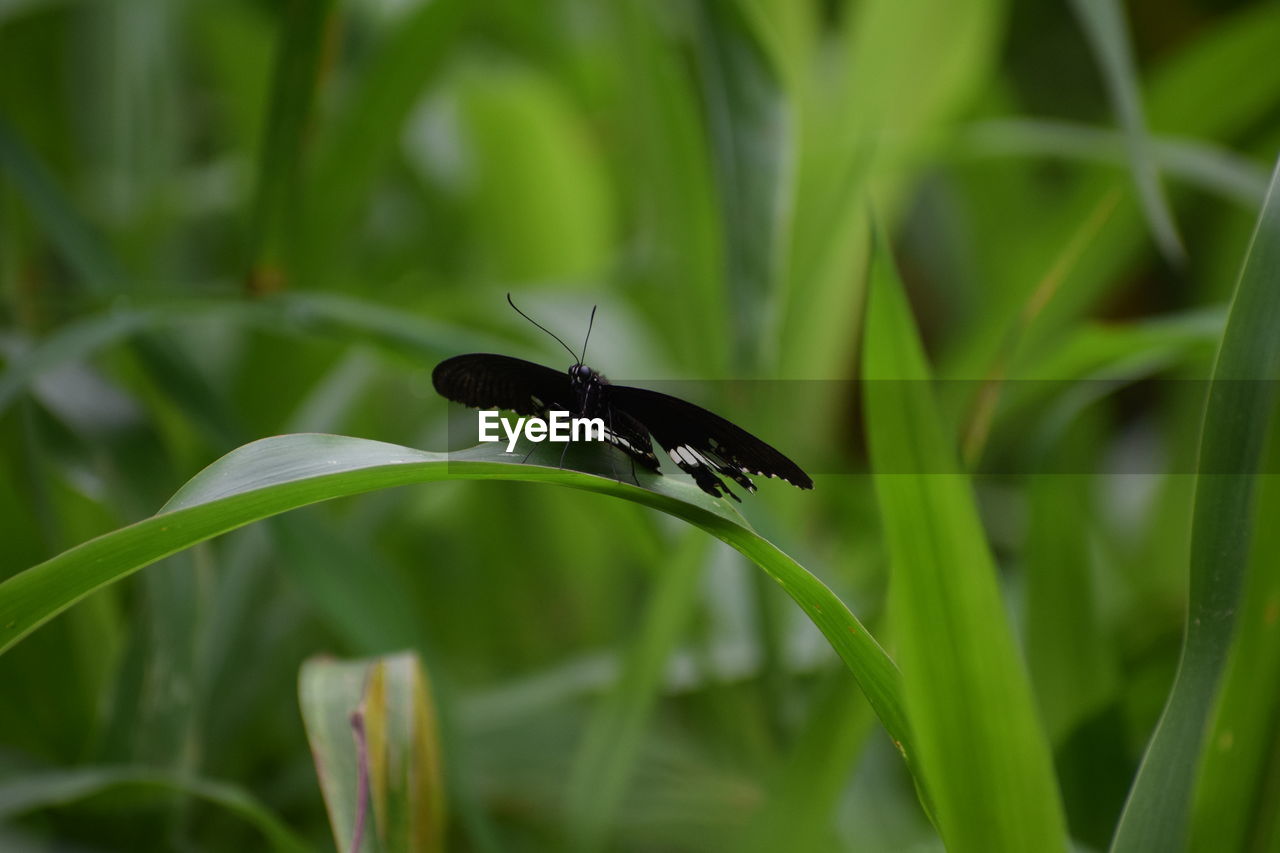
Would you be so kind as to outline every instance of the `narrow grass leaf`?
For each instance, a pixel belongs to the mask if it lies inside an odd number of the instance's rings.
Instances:
[[[640,214],[640,238],[653,255],[642,275],[645,287],[636,289],[636,298],[651,318],[677,363],[691,364],[708,377],[724,376],[731,347],[729,292],[725,279],[725,233],[712,164],[707,154],[710,146],[695,78],[689,73],[683,56],[672,50],[658,6],[638,0],[615,4],[618,48],[622,58],[621,102],[627,106],[615,118],[626,134],[628,158],[619,182]]]
[[[872,264],[864,355],[866,424],[877,493],[892,565],[889,608],[900,655],[909,717],[937,827],[949,849],[983,851],[1064,850],[1066,832],[1048,744],[1035,713],[1030,686],[1015,645],[967,475],[960,472],[956,452],[933,401],[926,359],[888,249],[881,243]]]
[[[1003,386],[1011,367],[1021,352],[1027,332],[1054,298],[1070,270],[1078,261],[1086,246],[1094,240],[1109,218],[1119,198],[1113,194],[1104,198],[1097,209],[1082,225],[1038,283],[1014,322],[1005,332],[1005,341],[977,394],[962,443],[966,465],[973,469],[981,457]]]
[[[278,287],[291,230],[300,202],[298,183],[302,154],[311,135],[309,127],[334,0],[290,0],[279,8],[278,39],[272,93],[267,105],[266,131],[260,154],[249,239],[250,285],[269,290]]]
[[[792,189],[792,116],[776,63],[757,28],[760,22],[740,0],[714,0],[693,6],[697,35],[696,44],[704,117],[711,147],[710,161],[715,172],[725,248],[725,291],[722,300],[730,319],[732,363],[737,371],[755,372],[762,364],[776,362],[776,353],[767,351],[779,341],[773,330],[775,318],[767,315],[771,295],[781,272]],[[775,716],[785,701],[786,677],[780,665],[779,618],[769,596],[768,582],[757,574],[752,587],[762,649],[764,691]]]
[[[660,567],[657,583],[636,633],[635,642],[628,648],[615,684],[601,700],[591,718],[574,759],[567,784],[566,807],[574,846],[580,850],[602,850],[627,784],[632,779],[649,719],[664,686],[665,666],[694,611],[709,543],[706,537],[688,531]]]
[[[1119,122],[1125,134],[1130,166],[1144,213],[1157,244],[1167,260],[1178,267],[1185,261],[1185,254],[1151,151],[1151,141],[1146,129],[1136,68],[1131,52],[1123,8],[1116,0],[1072,0],[1072,4],[1100,68]]]
[[[1280,563],[1280,525],[1269,522],[1280,517],[1280,475],[1263,476],[1259,489],[1255,522],[1262,521],[1254,538],[1237,631],[1198,775],[1192,815],[1190,849],[1194,851],[1239,850],[1275,850],[1280,844],[1280,816],[1274,806],[1274,786],[1280,778],[1280,573],[1273,568]],[[1273,411],[1269,452],[1270,472],[1280,459],[1280,431]]]
[[[1190,138],[1233,139],[1274,114],[1275,94],[1280,83],[1280,64],[1270,61],[1280,40],[1280,5],[1253,5],[1221,20],[1153,71],[1145,95],[1150,125],[1160,131]],[[998,252],[982,272],[986,275],[984,310],[975,317],[941,371],[948,377],[979,377],[1003,339],[999,335],[1025,303],[1026,294],[1046,265],[1117,182],[1112,169],[1087,171],[1078,187],[1053,206],[1039,206],[1021,223],[1020,238],[1012,243],[995,236]],[[1049,338],[1094,305],[1132,267],[1150,235],[1137,204],[1126,198],[1099,239],[1098,245],[1085,255],[1045,314],[1035,333]]]
[[[1127,163],[1125,136],[1115,131],[1083,124],[1038,119],[1013,118],[988,120],[970,125],[960,140],[962,152],[975,157],[995,157],[1004,156],[1045,157],[1123,165]],[[1150,153],[1156,168],[1190,185],[1255,210],[1265,195],[1269,178],[1265,166],[1224,147],[1200,140],[1153,136],[1150,141]]]
[[[832,674],[816,699],[800,734],[769,788],[769,799],[744,830],[739,848],[746,853],[769,853],[780,850],[800,853],[832,850],[839,800],[847,787],[874,727],[874,715],[853,679],[841,671]]]
[[[1119,677],[1118,665],[1107,642],[1090,572],[1091,539],[1086,532],[1094,528],[1090,512],[1096,480],[1088,474],[1040,473],[1031,478],[1029,493],[1030,517],[1023,560],[1026,589],[1025,639],[1026,652],[1042,718],[1052,743],[1059,745],[1074,728],[1115,698]],[[1050,447],[1052,470],[1089,471],[1101,440],[1086,417],[1071,425]]]
[[[44,164],[27,146],[0,114],[0,172],[7,175],[29,206],[35,219],[88,289],[101,292],[126,279],[123,269],[118,265],[99,237],[75,211],[55,179]]]
[[[0,120],[0,169],[12,170],[16,183],[41,224],[78,275],[77,284],[96,294],[122,289],[129,281],[125,268],[109,250],[98,234],[76,210],[41,163]],[[234,441],[240,434],[236,419],[219,404],[211,388],[183,350],[158,335],[143,335],[134,342],[136,353],[156,384],[187,413],[194,423],[207,432],[215,442]]]
[[[1183,652],[1173,689],[1141,765],[1113,843],[1113,850],[1163,851],[1183,849],[1187,842],[1189,811],[1208,720],[1230,647],[1252,539],[1257,471],[1274,408],[1280,364],[1280,287],[1280,166],[1275,173],[1238,280],[1205,409],[1192,527],[1189,602]],[[1239,744],[1242,750],[1260,750],[1263,744]]]
[[[837,35],[805,90],[799,122],[795,212],[789,244],[787,287],[781,289],[779,365],[783,375],[805,378],[845,378],[859,346],[856,335],[864,302],[861,273],[869,255],[864,203],[869,180],[875,177],[877,197],[897,205],[910,185],[919,152],[934,145],[956,115],[985,87],[994,66],[995,47],[1000,41],[1008,6],[1003,0],[960,0],[944,3],[921,0],[868,0],[850,7]]]
[[[990,446],[1028,439],[1027,418],[1059,420],[1072,411],[1142,380],[1174,369],[1210,362],[1225,324],[1225,311],[1214,309],[1178,313],[1126,324],[1083,324],[1050,349],[1027,358],[1014,369],[1012,381],[1006,384],[994,416]]]
[[[250,823],[261,833],[272,849],[281,853],[306,853],[313,848],[248,792],[231,784],[152,768],[97,766],[92,768],[25,773],[15,780],[0,783],[0,824],[9,818],[39,809],[62,806],[90,797],[121,789],[146,789],[183,794],[205,800]]]
[[[1201,358],[1211,359],[1221,338],[1226,319],[1225,306],[1207,308],[1162,315],[1126,323],[1097,322],[1081,324],[1054,346],[1044,351],[1028,355],[1015,369],[1015,379],[1039,379],[1068,380],[1096,377],[1129,377],[1139,370],[1148,372],[1167,368]]]
[[[766,301],[781,268],[785,219],[791,194],[791,121],[787,101],[775,64],[738,0],[715,0],[694,6],[697,23],[697,46],[705,119],[712,147],[726,247],[727,306],[731,310],[735,363],[744,367],[760,361],[760,340],[774,338],[764,335]]]
[[[405,121],[445,62],[469,5],[459,0],[435,0],[417,5],[398,20],[344,101],[344,109],[320,146],[309,185],[324,193],[324,202],[305,211],[307,265],[318,273],[326,274],[335,249],[343,244],[342,238],[370,200],[370,190],[397,150]]]
[[[155,333],[180,330],[189,325],[219,325],[223,328],[249,328],[279,335],[338,339],[343,342],[361,342],[419,363],[464,351],[489,351],[500,346],[495,338],[356,298],[325,293],[286,293],[250,302],[218,302],[186,300],[111,310],[69,322],[8,360],[0,374],[0,415],[37,379],[60,366],[88,359],[107,349]]]

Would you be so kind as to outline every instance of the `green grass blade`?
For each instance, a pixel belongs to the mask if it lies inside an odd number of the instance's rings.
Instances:
[[[1269,62],[1280,38],[1280,7],[1257,4],[1226,17],[1154,70],[1145,94],[1151,127],[1187,138],[1235,139],[1274,113],[1275,93],[1280,85],[1280,63]],[[1104,196],[1114,190],[1117,178],[1110,170],[1100,169],[1085,175],[1085,180],[1057,205],[1037,209],[1037,215],[1022,223],[1020,240],[1015,244],[1001,244],[994,264],[986,265],[983,310],[965,330],[964,339],[946,359],[941,370],[947,377],[966,378],[980,376],[1002,341],[1000,334],[1025,303],[1026,295],[1045,267]],[[1061,288],[1057,299],[1049,306],[1034,334],[1049,338],[1098,301],[1130,269],[1145,246],[1148,232],[1136,202],[1123,201],[1108,227]]]
[[[26,201],[78,276],[78,284],[98,294],[113,288],[123,288],[130,279],[118,258],[110,252],[101,237],[74,208],[38,158],[21,144],[0,120],[0,168],[12,171]],[[219,405],[207,382],[182,350],[160,336],[144,335],[134,342],[136,352],[157,385],[182,407],[197,425],[211,434],[214,440],[226,440],[240,435],[236,420]]]
[[[436,853],[444,849],[445,813],[435,715],[427,680],[416,654],[406,653],[362,661],[308,660],[299,673],[299,703],[338,850],[389,851],[412,853]],[[357,802],[361,762],[367,769],[364,806]],[[351,845],[359,824],[361,843],[358,848]],[[357,744],[357,724],[364,755]]]
[[[658,581],[632,647],[628,650],[615,686],[606,694],[591,719],[575,757],[567,785],[566,807],[577,850],[601,850],[640,753],[646,727],[663,685],[664,667],[693,613],[707,552],[705,537],[694,535],[685,537],[660,568]]]
[[[1186,844],[1191,798],[1207,722],[1229,650],[1250,548],[1256,479],[1250,472],[1257,471],[1276,395],[1275,381],[1280,375],[1280,290],[1275,286],[1280,277],[1280,167],[1275,173],[1237,284],[1205,408],[1192,530],[1189,606],[1183,652],[1174,686],[1138,773],[1113,843],[1114,850],[1181,850]],[[1239,745],[1241,749],[1260,749],[1262,745]]]
[[[1081,224],[1080,228],[1037,284],[1016,320],[1004,333],[1004,344],[987,372],[985,380],[977,393],[968,422],[963,431],[962,450],[967,467],[974,468],[987,440],[992,417],[996,409],[1012,364],[1016,362],[1025,345],[1028,331],[1057,295],[1070,270],[1077,265],[1082,254],[1108,221],[1115,207],[1117,196],[1111,195],[1104,199],[1096,210]]]
[[[1029,434],[1027,430],[1028,419],[1059,421],[1070,410],[1098,399],[1098,392],[1104,387],[1096,380],[1107,380],[1108,393],[1113,393],[1131,384],[1180,367],[1210,361],[1225,324],[1225,312],[1215,308],[1160,316],[1154,319],[1122,324],[1094,323],[1080,326],[1048,351],[1029,356],[1012,371],[1013,381],[1006,385],[996,409],[988,446],[1000,445],[1009,440],[1025,441]]]
[[[641,472],[643,487],[615,481],[608,460],[597,459],[592,473],[551,467],[551,452],[545,465],[513,463],[495,444],[447,455],[341,436],[306,434],[266,438],[242,447],[212,464],[181,489],[159,514],[77,546],[0,584],[0,651],[6,650],[28,633],[90,593],[168,555],[248,523],[309,504],[387,487],[449,479],[495,479],[551,483],[622,497],[663,511],[702,528],[746,555],[779,583],[819,628],[857,678],[884,725],[912,767],[914,756],[899,693],[899,675],[896,666],[837,596],[817,578],[747,526],[740,516],[687,482]]]
[[[783,228],[790,196],[791,122],[788,107],[775,65],[738,0],[716,0],[695,6],[704,112],[713,155],[726,245],[728,304],[731,314],[736,365],[750,365],[759,362],[766,301],[781,268]]]
[[[71,205],[58,183],[42,161],[28,147],[0,114],[0,173],[7,175],[31,209],[33,216],[86,286],[95,291],[109,290],[112,285],[125,281],[126,276],[99,237],[84,221]]]
[[[1154,318],[1120,324],[1097,322],[1080,325],[1049,350],[1030,356],[1017,366],[1014,379],[1046,379],[1066,381],[1101,377],[1116,378],[1132,376],[1136,373],[1150,374],[1199,359],[1210,360],[1220,342],[1226,319],[1225,306],[1155,316]]]
[[[875,482],[892,567],[888,605],[903,668],[904,694],[936,825],[949,849],[984,851],[1062,850],[1066,845],[1066,832],[1048,744],[1035,713],[1031,690],[1015,645],[967,476],[959,471],[956,452],[932,398],[928,368],[901,285],[886,246],[880,244],[872,266],[864,357],[866,425]]]
[[[1027,532],[1020,562],[1024,602],[1021,617],[1024,646],[1040,714],[1054,751],[1055,764],[1073,841],[1078,849],[1103,849],[1111,838],[1126,792],[1130,768],[1121,745],[1118,709],[1126,699],[1119,655],[1112,644],[1113,629],[1103,604],[1110,589],[1096,580],[1108,576],[1095,570],[1101,548],[1098,530],[1099,477],[1084,472],[1094,470],[1104,435],[1104,406],[1082,406],[1083,411],[1074,411],[1051,428],[1036,430],[1046,436],[1044,458],[1051,469],[1029,476]]]
[[[1090,512],[1096,478],[1086,474],[1039,473],[1031,479],[1029,490],[1029,518],[1023,559],[1026,591],[1025,644],[1042,719],[1053,744],[1060,745],[1074,728],[1102,709],[1116,695],[1119,678],[1118,666],[1106,637],[1090,570],[1092,538],[1085,532],[1094,529]],[[1089,418],[1080,418],[1059,434],[1049,452],[1055,471],[1088,471],[1095,462],[1094,453],[1102,441]]]
[[[1125,137],[1121,133],[1084,124],[1036,119],[1011,118],[987,120],[969,126],[961,141],[963,152],[975,157],[1020,156],[1047,157],[1114,164],[1126,164]],[[1150,155],[1160,170],[1186,183],[1245,206],[1251,211],[1256,210],[1265,195],[1269,177],[1264,166],[1229,149],[1196,139],[1165,137],[1151,137]]]
[[[840,798],[847,786],[874,728],[874,718],[864,696],[844,672],[835,672],[815,700],[804,728],[770,787],[770,798],[747,826],[738,848],[745,853],[767,853],[782,850],[798,853],[832,850],[832,836]]]
[[[14,780],[0,783],[0,824],[11,817],[42,808],[61,806],[103,793],[120,789],[151,789],[164,792],[176,792],[205,800],[243,819],[259,830],[272,849],[284,853],[304,853],[313,849],[247,791],[233,785],[150,768],[97,766],[92,768],[24,773]]]
[[[804,96],[797,163],[795,220],[792,224],[786,288],[781,290],[779,364],[782,375],[806,378],[844,378],[859,346],[850,329],[859,327],[864,295],[859,286],[869,253],[864,203],[868,184],[875,177],[877,198],[901,203],[919,152],[936,144],[956,115],[989,85],[995,53],[1005,26],[1008,4],[999,0],[929,3],[871,0],[853,5],[833,43],[831,58],[824,58]]]
[[[1280,639],[1280,573],[1273,569],[1280,561],[1280,525],[1265,523],[1259,526],[1253,545],[1236,640],[1231,653],[1198,776],[1192,815],[1190,849],[1195,851],[1275,849],[1280,840],[1280,816],[1274,806],[1274,781],[1280,778]],[[1255,519],[1280,519],[1280,475],[1262,477]],[[1280,458],[1280,430],[1273,419],[1268,455],[1270,472]]]
[[[620,97],[625,106],[617,116],[629,153],[624,177],[620,178],[620,196],[631,199],[642,215],[638,225],[642,240],[661,248],[642,275],[644,287],[636,289],[636,298],[661,335],[674,363],[696,365],[703,376],[725,376],[731,337],[727,296],[724,228],[699,94],[682,55],[672,49],[665,35],[660,7],[638,0],[616,4],[617,48],[622,58]],[[669,307],[678,301],[683,310],[674,312]]]
[[[440,70],[454,43],[468,6],[458,0],[440,0],[415,6],[398,21],[345,102],[345,108],[328,137],[320,144],[311,185],[323,192],[325,202],[307,211],[307,263],[321,274],[329,272],[325,266],[344,242],[343,237],[369,201],[371,188],[396,152],[405,120]]]
[[[755,372],[764,364],[776,363],[776,352],[764,351],[779,340],[773,329],[776,319],[768,315],[770,299],[783,268],[786,228],[790,218],[793,125],[790,107],[769,45],[764,42],[760,22],[740,0],[715,0],[694,6],[697,51],[704,117],[710,145],[725,245],[725,291],[722,298],[730,320],[732,365],[739,371]],[[763,685],[774,718],[785,703],[786,675],[781,666],[779,617],[771,602],[767,581],[756,575],[752,588],[764,663]]]
[[[302,152],[310,135],[309,126],[325,43],[334,4],[333,0],[291,0],[279,10],[279,33],[272,94],[267,106],[266,130],[260,155],[250,231],[249,258],[253,280],[269,290],[278,285],[269,278],[280,274],[295,213],[299,206],[298,182]]]
[[[1151,142],[1146,129],[1136,68],[1129,44],[1129,37],[1122,7],[1116,0],[1071,0],[1105,80],[1113,106],[1126,138],[1130,166],[1144,213],[1157,244],[1168,261],[1179,265],[1185,260],[1185,253],[1151,153]]]
[[[11,358],[0,373],[0,415],[12,404],[15,398],[39,377],[70,362],[86,360],[111,347],[156,332],[170,331],[194,324],[222,324],[227,328],[252,328],[277,334],[336,338],[344,341],[367,343],[417,362],[435,360],[464,350],[488,351],[499,347],[495,338],[360,299],[326,293],[287,293],[250,302],[221,302],[186,300],[120,309],[88,316],[63,325],[18,356]]]

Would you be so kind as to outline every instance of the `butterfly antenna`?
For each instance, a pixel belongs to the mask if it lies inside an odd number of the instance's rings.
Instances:
[[[572,358],[576,358],[576,354],[557,336],[547,328],[538,323],[518,308],[513,302],[509,292],[507,294],[507,301],[516,312],[537,327],[551,336],[565,348]]]
[[[580,364],[585,362],[585,354],[587,350],[587,346],[591,332],[596,311],[598,306],[593,306],[589,321],[589,325],[582,351],[582,355],[577,362]]]

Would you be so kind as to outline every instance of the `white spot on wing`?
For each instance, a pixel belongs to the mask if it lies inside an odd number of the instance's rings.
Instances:
[[[692,466],[697,467],[706,462],[693,449],[686,445],[681,445],[674,450],[686,464]]]
[[[609,432],[606,437],[612,443],[618,446],[629,449],[636,449],[630,441],[623,437]]]

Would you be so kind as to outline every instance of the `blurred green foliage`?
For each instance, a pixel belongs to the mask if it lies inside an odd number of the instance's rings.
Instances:
[[[332,834],[297,703],[297,676],[305,658],[418,652],[433,682],[452,850],[1011,849],[1031,838],[1103,849],[1120,830],[1120,849],[1275,849],[1280,703],[1275,476],[1194,477],[1197,449],[1277,470],[1273,396],[1206,402],[1200,380],[1280,378],[1268,324],[1277,311],[1278,206],[1263,204],[1280,141],[1280,7],[1270,2],[914,0],[278,0],[0,0],[0,580],[152,513],[202,467],[249,440],[287,432],[334,432],[442,451],[449,408],[430,389],[433,363],[464,350],[498,351],[560,365],[556,345],[505,308],[504,292],[571,343],[599,304],[589,362],[617,379],[951,379],[899,410],[838,382],[799,411],[757,403],[723,411],[799,460],[835,451],[855,473],[818,472],[813,493],[770,482],[741,509],[758,531],[825,581],[897,661],[922,760],[903,762],[850,673],[801,609],[734,551],[644,506],[547,484],[444,482],[368,494],[291,512],[179,553],[90,597],[0,656],[0,850],[330,849]],[[882,472],[917,454],[946,461],[963,453],[973,476],[900,478]],[[1138,772],[1177,672],[1190,610],[1191,650],[1148,768]],[[1023,809],[988,831],[971,800]]]

